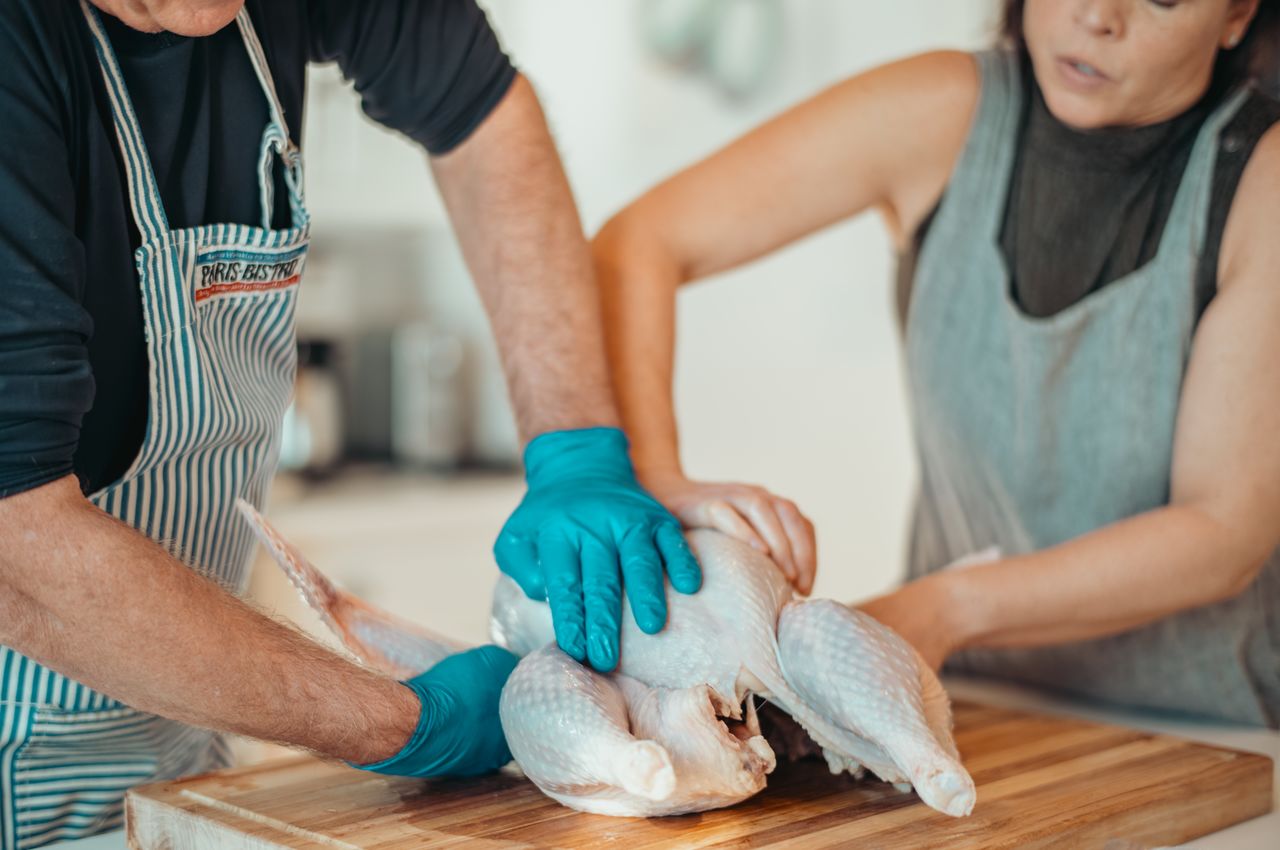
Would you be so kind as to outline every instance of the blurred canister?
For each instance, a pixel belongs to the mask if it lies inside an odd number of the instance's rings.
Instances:
[[[391,447],[395,460],[406,465],[451,468],[462,463],[466,452],[465,437],[466,433],[464,387],[464,347],[460,338],[432,327],[428,322],[399,325],[391,336]]]
[[[281,469],[315,475],[322,475],[333,471],[341,460],[344,439],[342,394],[335,368],[335,347],[330,340],[310,339],[298,342],[298,367],[293,400],[283,420],[279,465]]]

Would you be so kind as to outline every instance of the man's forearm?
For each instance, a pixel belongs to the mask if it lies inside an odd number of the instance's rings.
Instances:
[[[527,81],[521,76],[489,117],[460,147],[431,163],[467,261],[490,318],[503,361],[520,429],[525,439],[550,430],[619,424],[607,377],[599,304],[589,253],[567,181],[535,95]]]
[[[356,763],[373,763],[395,754],[411,736],[421,708],[417,697],[399,683],[350,662],[255,610],[176,560],[138,532],[103,513],[82,498],[74,479],[68,478],[0,502],[0,641],[41,663],[139,709],[191,724],[307,748]]]
[[[925,577],[945,585],[946,606],[956,619],[952,626],[958,648],[1035,646],[1092,639],[1128,630],[1185,610],[1225,599],[1243,590],[1261,565],[1253,552],[1240,551],[1230,530],[1195,508],[1172,506],[1141,514],[1043,551]]]

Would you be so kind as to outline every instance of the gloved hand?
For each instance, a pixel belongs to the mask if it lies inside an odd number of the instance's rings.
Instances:
[[[681,532],[680,522],[639,486],[630,462],[626,436],[616,427],[547,432],[531,441],[524,454],[528,492],[500,533],[493,550],[502,571],[512,577],[529,597],[549,601],[558,645],[572,657],[605,672],[617,666],[623,583],[638,627],[650,634],[660,631],[667,619],[663,568],[677,592],[694,593],[701,585],[701,571]]]
[[[362,769],[383,774],[416,777],[473,776],[497,770],[512,759],[499,720],[499,699],[503,686],[519,659],[514,654],[498,646],[486,645],[448,657],[425,672],[403,683],[420,698],[422,709],[415,732],[401,751],[389,759],[369,765],[352,765]]]

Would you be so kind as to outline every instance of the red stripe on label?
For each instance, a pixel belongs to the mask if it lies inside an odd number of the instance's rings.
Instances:
[[[198,290],[195,294],[196,303],[204,301],[211,297],[220,295],[256,291],[268,291],[286,288],[297,284],[301,278],[299,273],[291,277],[280,281],[258,282],[240,282],[217,284]]]

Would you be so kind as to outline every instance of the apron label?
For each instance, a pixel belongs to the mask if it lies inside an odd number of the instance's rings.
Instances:
[[[280,253],[266,253],[232,249],[206,252],[197,255],[194,300],[198,303],[223,295],[263,292],[284,289],[297,285],[301,276],[304,259],[304,251],[296,250]]]

